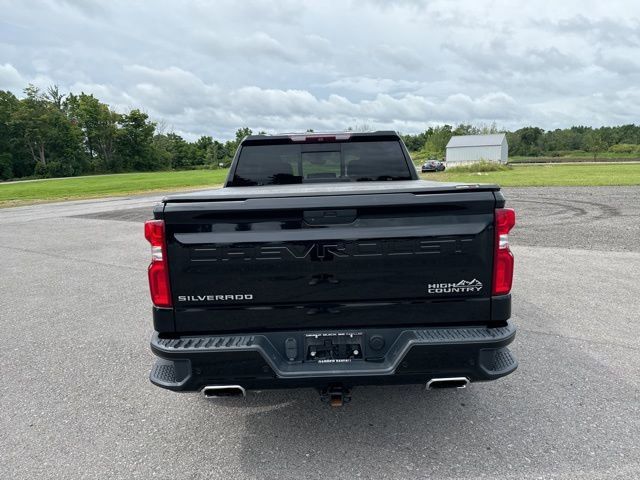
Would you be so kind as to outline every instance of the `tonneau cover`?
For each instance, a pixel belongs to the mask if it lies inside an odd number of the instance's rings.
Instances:
[[[253,198],[288,197],[305,197],[312,196],[374,194],[405,193],[434,193],[457,192],[465,190],[478,191],[499,191],[500,187],[494,184],[470,184],[451,182],[441,182],[418,180],[401,181],[357,182],[277,185],[246,187],[230,187],[169,195],[163,198],[164,203],[239,200]]]

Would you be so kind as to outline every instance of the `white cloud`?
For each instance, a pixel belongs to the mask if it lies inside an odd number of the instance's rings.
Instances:
[[[522,2],[386,0],[320,2],[288,0],[274,2],[257,0],[208,2],[183,0],[154,2],[55,0],[45,2],[0,0],[0,88],[19,92],[30,82],[43,87],[55,82],[64,90],[91,92],[120,111],[137,107],[189,138],[205,134],[230,138],[237,127],[245,126],[272,131],[343,128],[365,123],[375,128],[395,128],[405,132],[418,131],[437,123],[492,122],[510,129],[533,123],[547,129],[574,124],[605,124],[638,122],[640,73],[640,3],[587,0]]]
[[[12,90],[21,89],[26,86],[24,80],[15,67],[8,63],[4,64],[5,65],[0,64],[0,88],[8,89]]]
[[[202,45],[202,52],[208,56],[215,57],[219,57],[223,56],[227,59],[235,57],[236,61],[253,61],[256,57],[274,59],[288,62],[292,62],[296,61],[294,48],[286,46],[265,32],[260,31],[252,33],[246,36],[231,36],[214,32],[206,31],[204,32],[199,32],[197,36],[199,41]]]
[[[363,94],[370,95],[379,93],[409,92],[418,90],[421,87],[428,87],[428,84],[424,82],[401,80],[397,80],[386,78],[373,78],[365,76],[359,77],[342,77],[324,84],[318,85],[314,85],[330,91],[334,89],[342,91],[346,91],[352,94]]]

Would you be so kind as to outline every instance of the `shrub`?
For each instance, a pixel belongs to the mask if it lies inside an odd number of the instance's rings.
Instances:
[[[608,151],[612,153],[627,154],[640,153],[640,145],[630,144],[616,144],[609,147]]]
[[[38,163],[35,168],[34,174],[39,177],[49,178],[62,177],[66,177],[73,176],[74,172],[72,166],[67,163],[63,163],[58,161],[50,161],[45,165]]]
[[[447,170],[452,172],[459,173],[472,173],[483,172],[506,171],[511,170],[510,166],[495,162],[482,160],[482,161],[456,166],[448,167]]]

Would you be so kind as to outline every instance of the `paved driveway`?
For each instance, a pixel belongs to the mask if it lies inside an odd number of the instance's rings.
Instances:
[[[149,253],[140,224],[157,198],[106,199],[0,210],[0,300],[1,304],[0,391],[0,478],[123,478],[497,478],[639,478],[640,466],[640,188],[624,188],[535,188],[505,189],[510,204],[518,210],[519,224],[513,235],[517,260],[513,317],[520,330],[513,349],[520,359],[519,371],[504,379],[458,391],[424,391],[418,386],[357,388],[351,404],[335,411],[320,403],[314,390],[263,392],[245,399],[210,402],[194,394],[176,394],[153,387],[146,378],[153,359],[147,345],[152,330],[146,280]]]

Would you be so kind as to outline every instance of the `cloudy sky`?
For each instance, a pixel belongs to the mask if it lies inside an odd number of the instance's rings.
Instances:
[[[19,93],[28,82],[43,87],[57,83],[63,91],[92,93],[121,111],[139,107],[170,130],[192,139],[204,134],[228,139],[239,126],[269,131],[330,130],[366,125],[371,128],[389,128],[412,134],[439,123],[492,123],[511,129],[532,124],[548,129],[580,124],[593,126],[640,122],[640,4],[637,0],[463,1],[376,0],[345,1],[245,1],[25,0],[0,0],[0,88]]]

